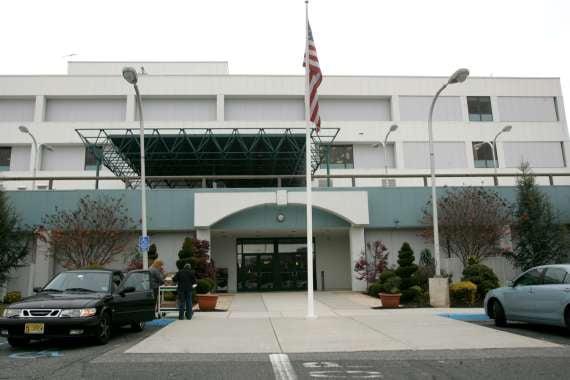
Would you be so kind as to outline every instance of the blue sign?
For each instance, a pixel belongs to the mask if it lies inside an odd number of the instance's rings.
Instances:
[[[139,239],[139,250],[142,251],[148,251],[148,250],[150,246],[150,240],[149,236],[140,236]]]

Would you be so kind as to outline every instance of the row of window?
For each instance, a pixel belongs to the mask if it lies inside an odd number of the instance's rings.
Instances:
[[[570,274],[568,274],[564,268],[554,267],[550,267],[545,269],[536,268],[538,269],[533,269],[524,274],[516,280],[514,286],[526,286],[547,285],[551,285],[570,284]]]
[[[11,167],[12,161],[13,147],[0,147],[0,171],[8,171],[16,169],[16,170],[27,171],[29,168],[29,149],[25,152],[24,152],[28,160],[22,164],[21,162],[15,167]],[[97,167],[101,165],[96,155],[90,149],[84,149],[84,163],[83,170],[97,170]],[[56,158],[52,164],[47,162],[51,159],[48,157],[44,157],[42,167],[39,169],[47,169],[44,165],[49,165],[49,168],[54,170],[58,170],[58,161]],[[57,156],[58,152],[50,152],[49,155]],[[73,157],[68,161],[71,162],[76,163],[75,157]],[[66,160],[65,154],[59,161]],[[58,148],[59,150],[64,149],[70,149],[68,148]]]
[[[224,121],[302,121],[305,115],[303,97],[235,97],[227,96],[224,101]],[[126,117],[126,102],[124,98],[87,98],[83,99],[65,98],[47,98],[43,120],[50,122],[87,122],[124,121]],[[145,119],[149,121],[217,121],[217,99],[210,97],[197,98],[143,97]],[[385,97],[320,97],[321,118],[326,121],[389,121],[394,119],[390,99]],[[510,122],[554,122],[560,120],[558,105],[555,97],[497,97],[497,105],[501,121]],[[0,122],[21,121],[32,121],[34,117],[34,99],[12,99],[0,98]],[[399,115],[401,121],[421,121],[427,119],[431,98],[427,96],[399,96]],[[467,96],[468,121],[476,122],[490,122],[496,120],[490,96]],[[464,121],[460,96],[444,96],[439,99],[434,111],[434,121]]]

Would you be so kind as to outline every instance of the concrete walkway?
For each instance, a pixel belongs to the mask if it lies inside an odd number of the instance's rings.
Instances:
[[[319,318],[312,320],[306,319],[306,293],[272,293],[236,294],[227,312],[197,313],[192,321],[176,321],[129,349],[126,353],[279,353],[370,351],[401,350],[463,349],[553,347],[558,345],[439,316],[443,313],[466,313],[481,314],[483,309],[418,309],[376,310],[371,308],[380,305],[379,300],[357,293],[349,292],[316,292],[316,313]]]

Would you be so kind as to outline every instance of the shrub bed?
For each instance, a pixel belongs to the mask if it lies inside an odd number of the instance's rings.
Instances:
[[[468,281],[463,281],[456,283],[452,284],[449,289],[450,293],[450,300],[451,306],[472,306],[475,304],[477,297],[477,285],[472,282]]]

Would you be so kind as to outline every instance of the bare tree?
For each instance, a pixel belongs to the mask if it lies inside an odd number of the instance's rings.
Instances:
[[[513,221],[513,213],[512,206],[496,192],[479,187],[465,187],[457,189],[448,190],[446,194],[438,199],[438,216],[440,236],[442,243],[442,247],[448,254],[457,256],[465,267],[474,262],[479,262],[487,257],[507,253],[500,245],[502,241],[510,237],[510,226]],[[426,226],[423,235],[426,240],[433,241],[432,208],[429,201],[423,211],[422,224]]]
[[[44,216],[43,223],[50,232],[48,241],[50,254],[54,256],[55,260],[67,269],[72,269],[88,267],[103,267],[112,262],[115,257],[129,253],[129,246],[134,228],[133,221],[128,215],[127,210],[120,198],[102,197],[95,199],[85,196],[79,200],[77,208],[73,210],[63,210],[56,207],[55,214]]]

